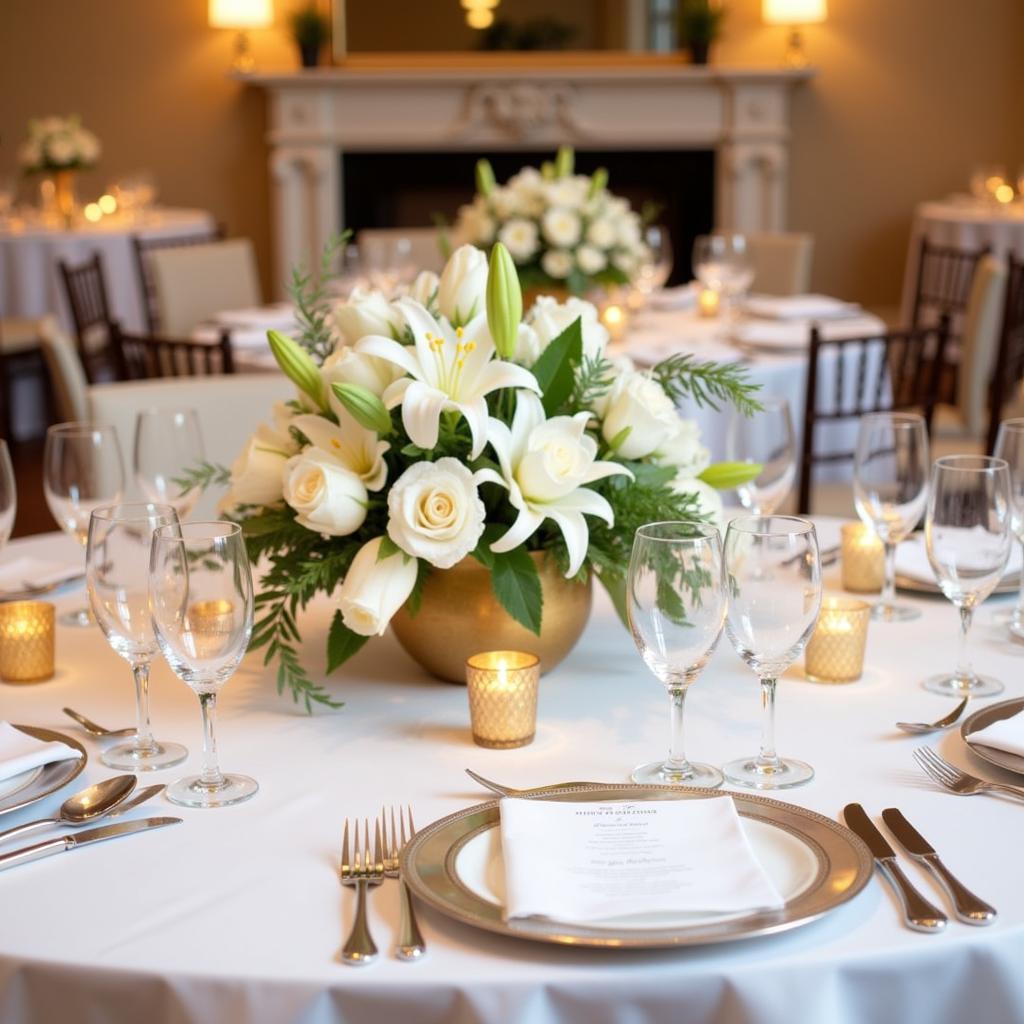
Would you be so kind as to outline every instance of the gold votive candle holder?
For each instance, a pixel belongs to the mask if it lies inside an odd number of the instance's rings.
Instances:
[[[882,542],[870,527],[862,523],[847,523],[841,527],[841,559],[842,585],[845,590],[860,593],[879,593],[884,585],[885,569],[885,551]]]
[[[817,625],[805,651],[805,674],[812,680],[825,683],[846,683],[856,681],[862,674],[868,626],[872,606],[858,599],[836,596],[823,597]]]
[[[52,603],[40,601],[18,601],[0,604],[0,678],[9,683],[28,683],[44,681],[53,677],[55,668],[55,609]]]
[[[507,749],[528,745],[535,736],[537,699],[540,670],[539,658],[534,654],[512,651],[492,651],[472,655],[466,662],[466,677],[472,733],[475,744],[488,748]]]
[[[710,288],[701,288],[698,294],[697,308],[700,316],[706,318],[712,318],[719,315],[721,304],[721,298],[720,294],[717,290]]]

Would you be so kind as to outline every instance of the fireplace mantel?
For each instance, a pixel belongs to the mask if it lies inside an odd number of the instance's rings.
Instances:
[[[339,68],[259,73],[244,76],[244,81],[269,93],[268,141],[274,227],[275,279],[284,283],[295,262],[316,265],[320,248],[341,223],[341,152],[386,151],[409,154],[426,151],[543,149],[567,143],[581,150],[712,149],[716,152],[716,222],[719,227],[747,231],[784,229],[788,170],[790,89],[813,75],[813,70],[695,67],[661,58],[616,62],[528,60],[489,63],[478,59],[444,66],[369,60]]]

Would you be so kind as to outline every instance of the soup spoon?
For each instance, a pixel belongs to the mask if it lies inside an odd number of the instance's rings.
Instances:
[[[965,696],[961,702],[950,712],[946,715],[932,723],[914,722],[896,722],[897,727],[905,732],[913,734],[920,734],[938,731],[948,728],[956,723],[967,706],[969,697]]]

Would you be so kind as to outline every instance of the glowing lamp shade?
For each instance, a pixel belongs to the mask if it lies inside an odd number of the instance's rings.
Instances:
[[[208,19],[210,27],[233,29],[259,28],[270,26],[273,21],[272,0],[209,0]]]
[[[765,23],[783,25],[804,25],[823,22],[827,17],[827,0],[762,0],[762,18]]]

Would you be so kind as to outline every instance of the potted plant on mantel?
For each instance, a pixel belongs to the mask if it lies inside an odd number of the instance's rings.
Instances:
[[[300,52],[301,65],[305,68],[312,68],[318,65],[320,52],[330,36],[330,21],[317,7],[315,3],[310,2],[292,12],[290,18],[291,32]]]
[[[678,11],[678,39],[680,47],[689,51],[692,63],[696,65],[704,65],[708,63],[710,45],[720,36],[722,23],[726,13],[726,9],[714,0],[680,0]]]

